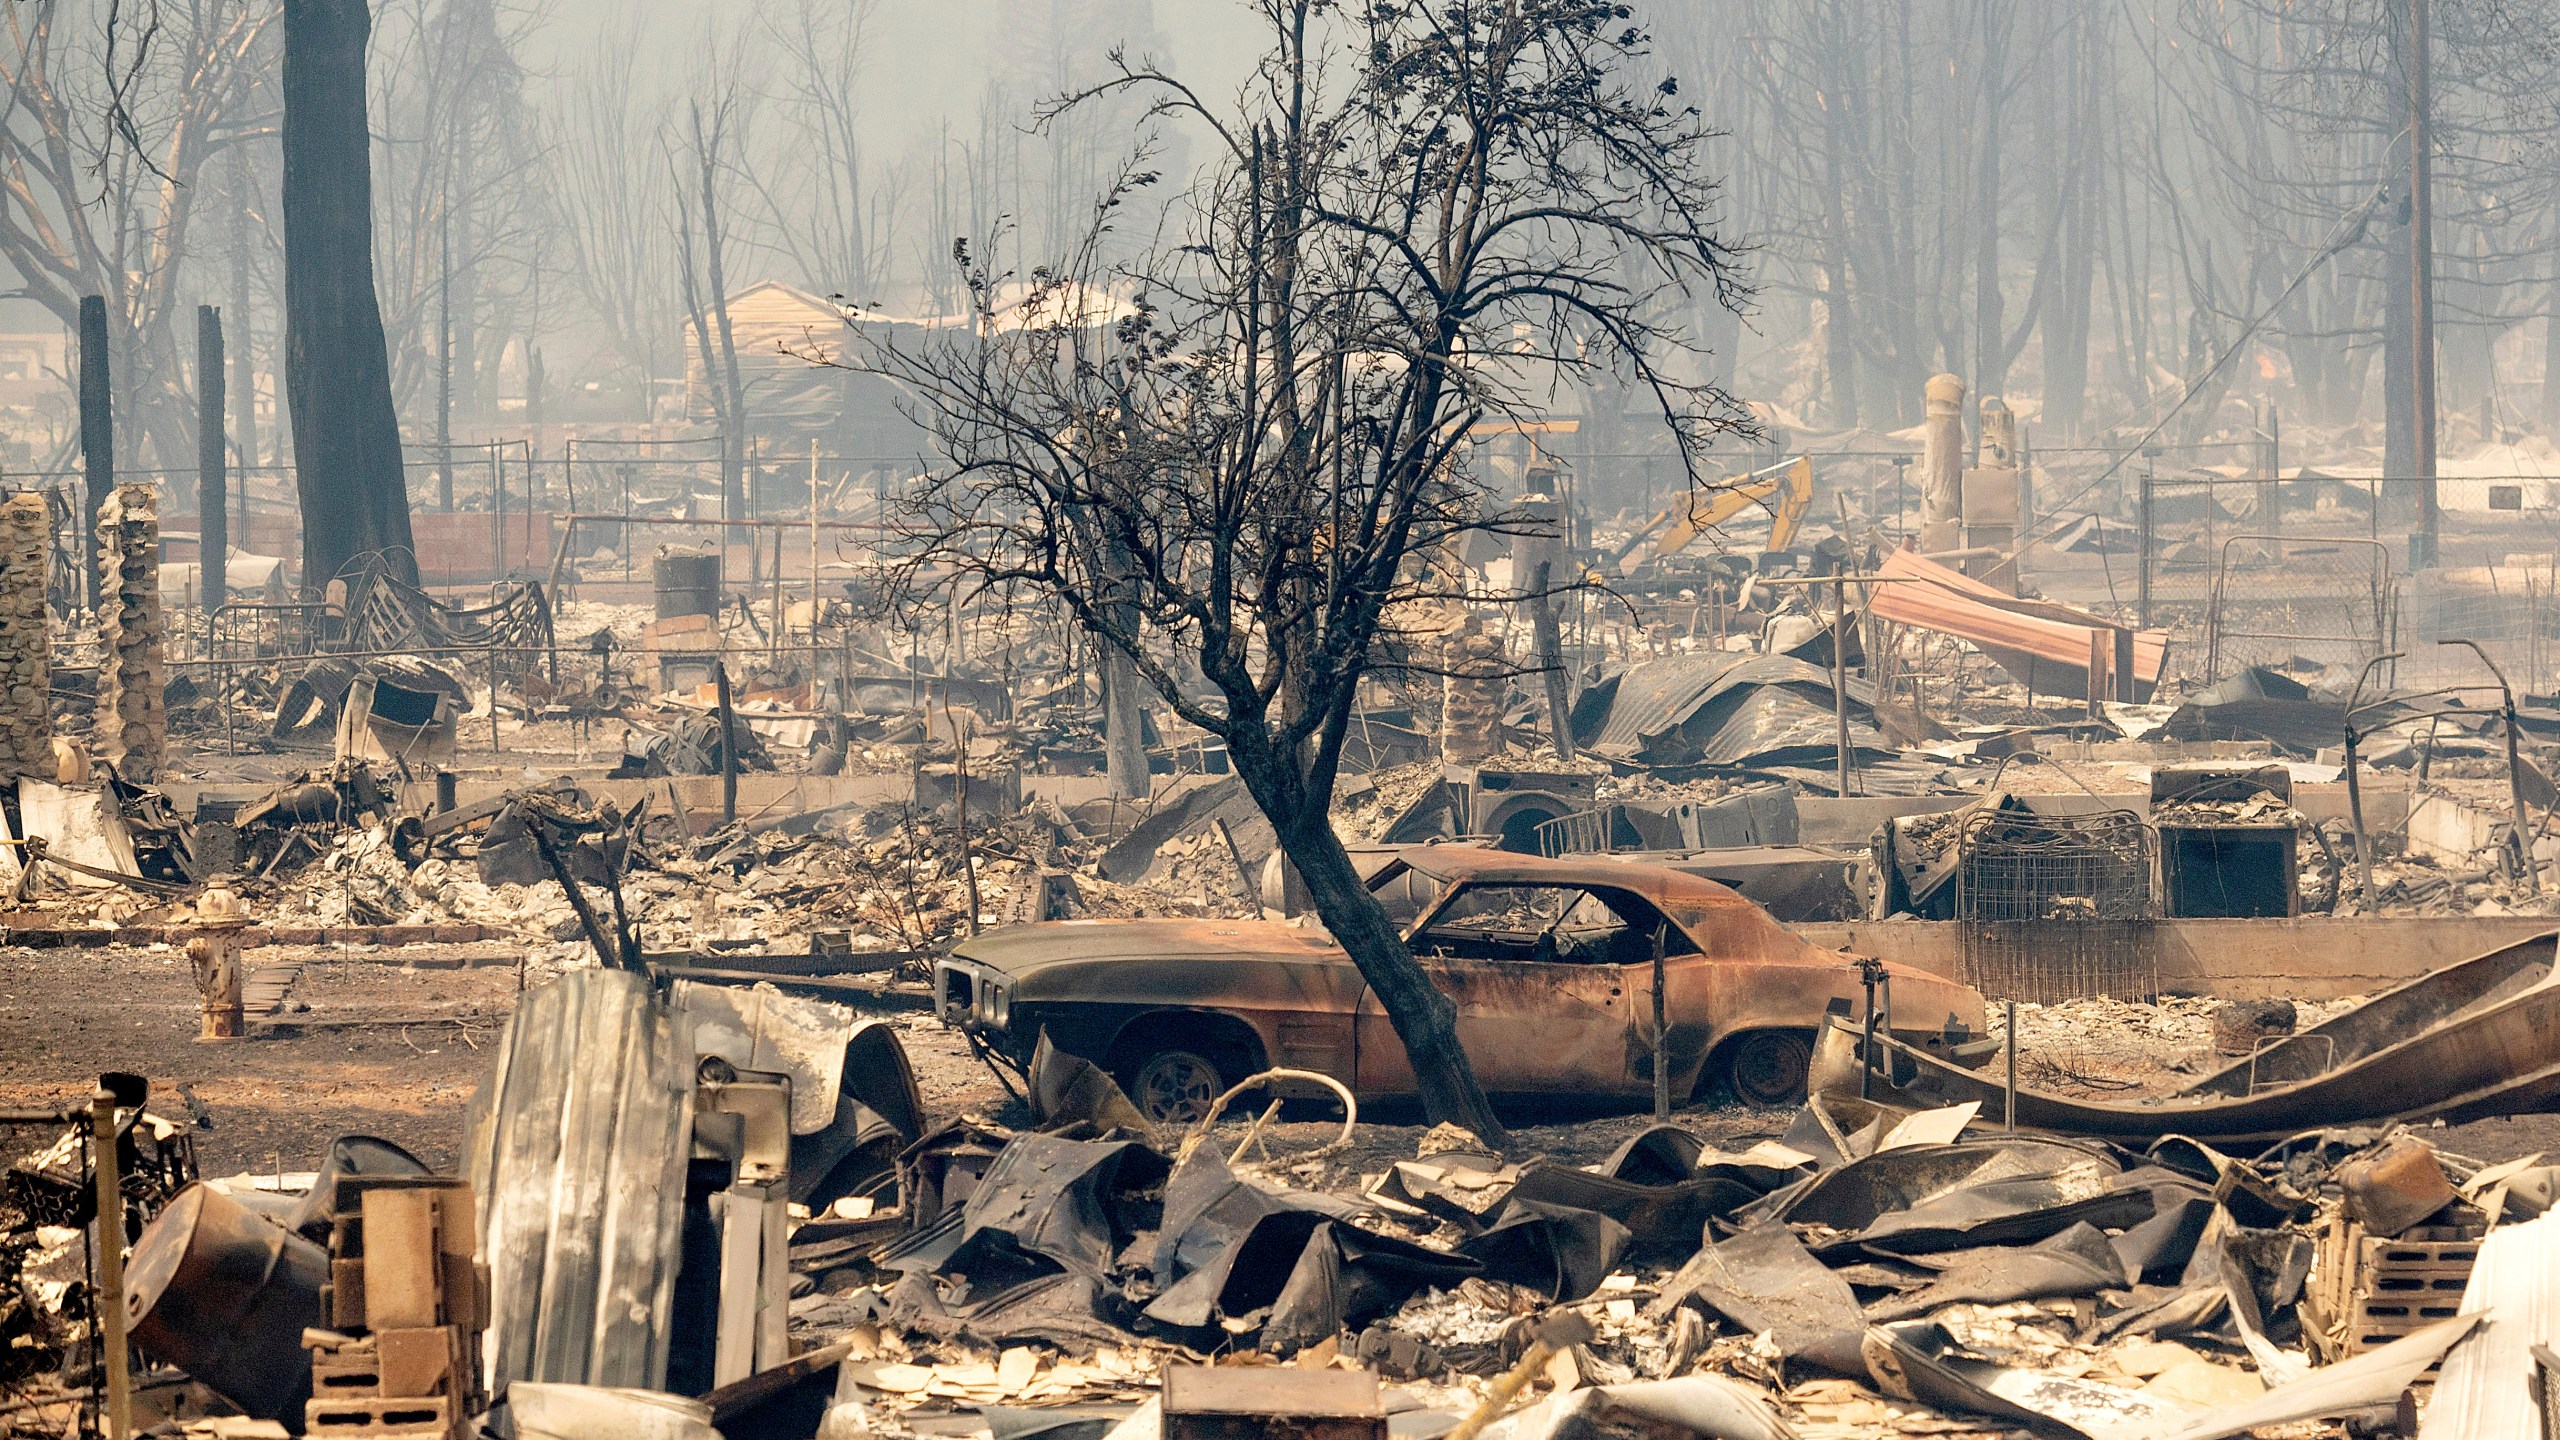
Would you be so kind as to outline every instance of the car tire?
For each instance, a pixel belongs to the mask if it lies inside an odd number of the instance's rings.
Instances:
[[[1161,1125],[1188,1125],[1200,1119],[1229,1083],[1212,1060],[1191,1050],[1169,1049],[1154,1053],[1141,1061],[1127,1077],[1128,1096],[1150,1123]]]
[[[1724,1080],[1736,1100],[1748,1105],[1772,1107],[1800,1104],[1807,1096],[1812,1047],[1806,1034],[1791,1030],[1769,1030],[1747,1033],[1731,1043],[1726,1059]]]

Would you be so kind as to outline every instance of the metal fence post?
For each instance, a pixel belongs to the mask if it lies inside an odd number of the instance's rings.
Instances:
[[[2142,451],[2145,461],[2138,488],[2138,567],[2137,613],[2139,625],[2149,629],[2153,622],[2153,574],[2155,563],[2155,535],[2154,506],[2156,475],[2155,450],[2147,447]]]

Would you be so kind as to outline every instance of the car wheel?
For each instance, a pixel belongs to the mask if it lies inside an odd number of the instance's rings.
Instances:
[[[1149,1122],[1161,1125],[1186,1125],[1198,1121],[1227,1086],[1215,1064],[1197,1053],[1177,1049],[1158,1052],[1139,1065],[1131,1077],[1130,1097]]]
[[[1734,1042],[1728,1059],[1726,1078],[1736,1098],[1746,1104],[1768,1107],[1798,1104],[1806,1098],[1812,1047],[1805,1036],[1795,1031],[1773,1030],[1750,1033]]]

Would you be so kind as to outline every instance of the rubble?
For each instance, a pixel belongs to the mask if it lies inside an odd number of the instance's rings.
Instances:
[[[98,533],[121,588],[95,622],[47,614],[43,501],[0,504],[0,682],[0,865],[11,932],[110,937],[202,983],[186,1021],[237,1052],[335,1022],[287,995],[321,941],[353,972],[483,935],[513,997],[459,1033],[489,1070],[439,1169],[356,1134],[255,1178],[196,1185],[178,1127],[135,1119],[126,1223],[146,1358],[197,1385],[167,1425],[380,1433],[895,1435],[985,1430],[997,1440],[1258,1432],[1278,1413],[1361,1437],[2040,1435],[2198,1440],[2258,1424],[2305,1436],[2384,1424],[2414,1386],[2431,1425],[2514,1426],[2520,1314],[2559,1183],[2528,1142],[2488,1165],[2419,1123],[2560,1104],[2548,1050],[2550,943],[2514,940],[2560,904],[2560,841],[2542,833],[2560,710],[2525,696],[2512,766],[2496,710],[2359,708],[2361,811],[2343,794],[2350,669],[2278,662],[2181,668],[2200,637],[2099,597],[2027,594],[2021,555],[1933,558],[1894,548],[1869,494],[1840,486],[1834,532],[1806,550],[1661,558],[1628,582],[1628,616],[1564,616],[1562,726],[1518,608],[1487,601],[1480,556],[1363,685],[1330,818],[1401,926],[1508,850],[1609,867],[1605,888],[1653,893],[1637,865],[1678,871],[1658,927],[1721,967],[1783,935],[1805,1012],[1733,1040],[1789,1084],[1679,1037],[1663,1052],[1721,1080],[1670,1096],[1669,1121],[1561,1119],[1503,1154],[1462,1130],[1404,1125],[1374,1009],[1293,989],[1259,997],[1254,1042],[1209,1060],[1228,1113],[1185,1125],[1120,1081],[1137,1041],[1061,1008],[1019,1035],[971,1003],[932,1017],[937,971],[1030,952],[1095,986],[1114,920],[1172,921],[1204,975],[1094,1002],[1225,1013],[1251,936],[1298,954],[1327,948],[1302,884],[1214,735],[1142,705],[1138,793],[1110,791],[1091,647],[1055,617],[980,596],[893,620],[838,582],[723,588],[715,556],[677,605],[649,606],[564,546],[558,579],[435,594],[377,577],[214,621],[158,605],[149,492],[118,493]],[[0,1229],[0,1433],[25,1412],[57,1434],[96,1381],[82,1138],[52,1124],[18,1146]],[[1550,1007],[1478,1053],[1485,1073],[1520,1080],[1525,1057],[1598,1056],[1608,1067],[1517,1088],[1636,1109],[1653,1061],[1638,926],[1598,954],[1544,914],[1507,955]],[[2064,961],[2190,922],[2177,943],[2239,971],[2271,931],[2341,958],[2317,985],[2269,967],[2217,983]],[[424,1195],[423,1310],[373,1315],[374,1198]],[[2382,920],[2512,922],[2422,978],[2354,966]],[[1966,538],[2017,518],[1974,502],[1934,404],[1930,527]],[[189,1309],[196,1246],[226,1232],[264,1277]],[[1915,579],[1855,596],[1836,673],[1830,613],[1793,585],[1839,572]],[[1862,1063],[1860,956],[1879,956],[1880,1060]],[[1977,473],[2012,487],[2030,467],[2006,426]],[[906,1049],[925,1035],[973,1068],[921,1074]]]

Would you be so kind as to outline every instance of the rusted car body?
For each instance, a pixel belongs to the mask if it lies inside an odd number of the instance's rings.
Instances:
[[[1828,1010],[1863,1019],[1863,988],[1853,958],[1811,946],[1726,887],[1692,874],[1601,859],[1553,859],[1450,845],[1407,849],[1370,875],[1372,891],[1427,896],[1406,942],[1457,1010],[1457,1032],[1481,1083],[1494,1095],[1651,1095],[1655,937],[1664,949],[1667,1064],[1676,1096],[1688,1097],[1720,1082],[1753,1103],[1785,1103],[1801,1095],[1815,1030]],[[1082,920],[1014,927],[964,941],[936,970],[936,1004],[943,1017],[1026,1062],[1044,1030],[1054,1046],[1109,1069],[1153,1118],[1174,1119],[1237,1079],[1271,1066],[1333,1076],[1364,1098],[1412,1095],[1417,1085],[1402,1045],[1358,970],[1321,928],[1278,921]],[[1891,967],[1890,1026],[1908,1044],[1937,1053],[1983,1030],[1983,1000],[1973,989],[1905,967]]]

